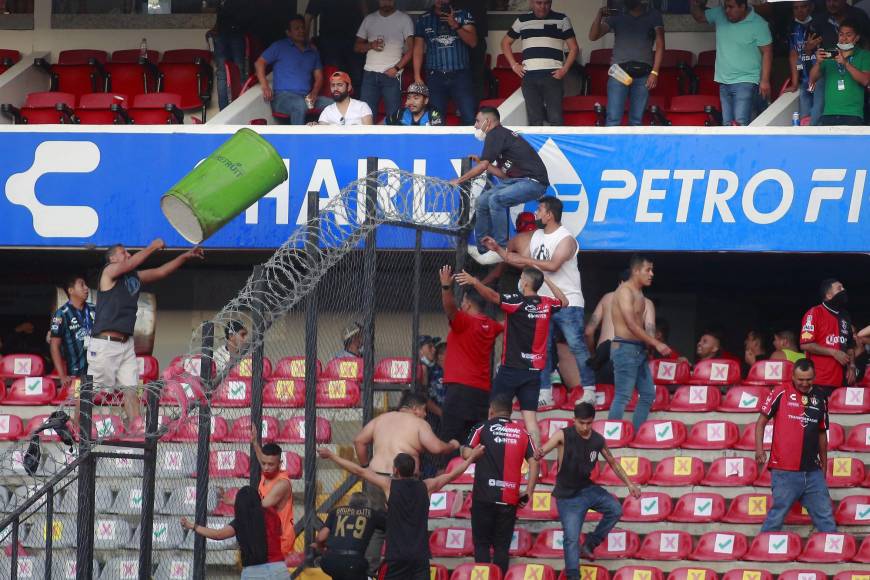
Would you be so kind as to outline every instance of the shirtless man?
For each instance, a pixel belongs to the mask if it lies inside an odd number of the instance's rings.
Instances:
[[[635,432],[646,420],[655,397],[655,388],[648,364],[647,345],[663,356],[668,356],[671,351],[669,346],[654,337],[654,320],[651,329],[644,329],[646,305],[643,288],[651,286],[653,278],[653,264],[651,260],[634,254],[629,262],[630,278],[615,291],[611,313],[615,333],[611,346],[611,359],[613,361],[615,392],[608,419],[622,419],[626,406],[630,400],[633,388],[637,388],[639,397],[633,420]]]

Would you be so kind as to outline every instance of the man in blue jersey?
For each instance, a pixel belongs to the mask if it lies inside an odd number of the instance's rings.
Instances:
[[[429,105],[429,89],[425,84],[412,83],[406,92],[406,98],[405,107],[399,109],[387,117],[384,122],[388,125],[419,126],[429,125],[434,126],[444,124],[441,112]]]

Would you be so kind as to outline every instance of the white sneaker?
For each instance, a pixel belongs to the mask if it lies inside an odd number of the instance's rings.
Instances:
[[[542,389],[539,395],[538,408],[546,407],[550,407],[554,405],[554,400],[552,394],[552,389]]]
[[[477,247],[473,245],[468,245],[468,254],[478,263],[482,265],[493,265],[503,261],[497,252],[489,251],[481,254]]]
[[[582,397],[576,403],[588,403],[594,406],[596,403],[596,395],[594,389],[585,389],[584,387]]]

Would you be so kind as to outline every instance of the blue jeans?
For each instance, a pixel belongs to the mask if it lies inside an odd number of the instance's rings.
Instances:
[[[750,83],[736,83],[734,84],[720,84],[720,97],[722,108],[723,125],[728,126],[734,121],[742,126],[746,126],[752,121],[752,111],[755,98],[758,93],[758,84]]]
[[[821,118],[824,106],[824,90],[823,83],[817,83],[815,92],[810,92],[808,88],[808,81],[802,81],[799,91],[799,113],[801,118],[809,116],[811,120],[811,125],[816,126]]]
[[[633,414],[633,425],[636,432],[647,419],[651,407],[655,398],[655,387],[649,367],[646,346],[613,341],[611,345],[611,360],[613,364],[615,388],[614,398],[609,412],[608,419],[615,420],[621,420],[625,412],[625,408],[631,399],[632,391],[636,388],[639,394],[637,405]]]
[[[478,248],[483,252],[487,251],[481,244],[482,237],[491,236],[503,247],[507,246],[509,230],[509,220],[508,211],[511,207],[535,200],[543,196],[548,187],[530,178],[510,178],[499,181],[500,183],[480,193],[475,203],[476,216],[475,221],[475,235]]]
[[[289,91],[278,91],[274,93],[271,105],[274,112],[290,115],[290,124],[295,125],[304,125],[306,114],[308,110],[304,99],[306,95],[294,93]],[[333,100],[319,95],[315,103],[315,108],[324,108],[333,103]]]
[[[474,125],[477,109],[477,104],[470,70],[448,71],[442,71],[429,70],[425,79],[430,92],[430,105],[436,109],[446,117],[448,109],[448,103],[451,98],[457,107],[463,125]]]
[[[287,566],[282,562],[276,562],[253,566],[248,566],[243,568],[240,576],[241,580],[288,580],[291,578]]]
[[[560,309],[552,316],[548,340],[547,359],[546,365],[541,374],[541,389],[551,389],[550,377],[558,357],[556,346],[556,341],[560,334],[564,339],[575,358],[580,373],[582,386],[595,386],[594,372],[585,364],[590,355],[584,339],[584,329],[585,323],[583,307],[574,306]],[[576,385],[565,385],[571,387]]]
[[[775,531],[780,531],[787,515],[794,502],[799,500],[802,505],[807,509],[817,532],[836,532],[836,524],[834,518],[831,501],[823,470],[817,470],[809,472],[778,470],[774,468],[771,472],[773,505],[769,510],[761,530],[762,532]]]
[[[609,493],[599,486],[591,485],[572,498],[557,498],[557,507],[563,530],[563,545],[565,565],[565,572],[567,580],[579,580],[579,536],[587,511],[593,509],[601,514],[602,518],[593,532],[586,535],[585,544],[590,550],[594,550],[598,545],[606,539],[607,535],[620,519],[622,514],[622,508],[619,502]]]
[[[219,108],[224,109],[229,103],[230,96],[227,89],[227,77],[225,67],[225,61],[235,62],[239,67],[242,83],[247,75],[247,64],[245,56],[245,44],[244,35],[239,33],[223,33],[214,36],[214,57]]]
[[[627,86],[611,77],[608,77],[607,86],[607,103],[606,126],[617,126],[621,125],[626,99],[630,99],[628,122],[629,126],[641,126],[649,95],[646,85],[648,76],[634,78],[632,84]]]
[[[371,71],[365,71],[363,75],[361,91],[361,99],[368,104],[375,118],[378,116],[378,105],[381,98],[384,100],[384,110],[387,116],[396,112],[401,106],[401,88],[399,78],[392,78],[385,74]]]

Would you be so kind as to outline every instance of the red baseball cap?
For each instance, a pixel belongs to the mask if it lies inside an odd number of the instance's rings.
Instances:
[[[352,82],[350,76],[346,72],[342,71],[335,71],[330,77],[330,81],[340,81],[346,83],[350,89],[352,86]]]
[[[516,230],[518,233],[534,231],[537,227],[534,213],[526,211],[519,214],[516,219]]]

